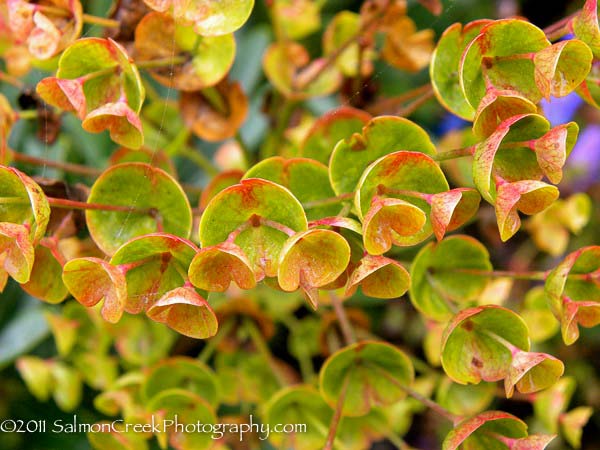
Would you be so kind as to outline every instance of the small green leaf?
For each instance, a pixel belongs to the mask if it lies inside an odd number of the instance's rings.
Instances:
[[[219,392],[217,380],[212,370],[198,360],[187,357],[180,356],[164,359],[154,366],[150,368],[142,385],[140,391],[142,398],[146,403],[153,402],[157,395],[161,392],[168,391],[175,388],[181,388],[186,390],[201,397],[209,404],[213,406],[217,405],[219,398]]]
[[[446,408],[454,414],[465,416],[471,416],[482,412],[489,406],[496,397],[496,384],[483,382],[476,385],[470,385],[466,386],[454,382],[445,376],[438,386],[436,393],[436,401],[442,406]]]
[[[465,120],[473,120],[476,111],[467,100],[459,82],[458,74],[462,53],[468,45],[479,33],[482,27],[490,23],[490,20],[477,20],[466,24],[463,29],[461,23],[456,23],[447,28],[440,38],[432,55],[429,70],[433,88],[437,98],[444,107]]]
[[[559,418],[567,409],[576,388],[576,383],[574,378],[570,377],[563,377],[549,388],[536,394],[534,398],[533,405],[535,416],[547,430],[553,433],[557,433],[559,428]]]
[[[593,408],[588,406],[581,406],[561,415],[559,420],[561,433],[565,439],[573,448],[577,449],[581,448],[581,440],[583,429],[593,414],[594,412]]]
[[[520,314],[523,319],[527,324],[532,342],[542,342],[550,338],[556,334],[560,327],[548,306],[543,286],[536,286],[527,292],[523,304]]]
[[[334,16],[327,26],[323,34],[323,51],[326,56],[336,51],[350,39],[351,39],[361,31],[361,15],[350,11],[341,11]],[[347,77],[355,77],[358,73],[369,72],[369,65],[372,72],[372,64],[369,57],[373,52],[363,48],[360,48],[358,42],[353,42],[335,59],[335,63],[339,70]],[[358,61],[361,56],[363,61]],[[361,54],[366,51],[367,55]]]
[[[575,36],[587,44],[591,49],[596,58],[600,57],[600,31],[598,15],[598,5],[597,0],[586,0],[586,1],[581,11],[572,21],[571,25]]]
[[[495,20],[483,27],[480,32],[467,47],[463,53],[459,69],[459,77],[462,89],[468,101],[473,108],[477,107],[484,96],[489,86],[517,91],[535,103],[540,100],[541,94],[535,82],[534,74],[535,68],[531,54],[550,46],[543,31],[534,25],[523,20],[513,19]]]
[[[63,268],[48,248],[39,244],[35,249],[34,261],[29,281],[21,286],[23,290],[33,296],[48,303],[54,304],[62,302],[68,294],[68,291],[62,280],[61,276]]]
[[[53,382],[53,398],[59,408],[65,412],[70,412],[75,410],[81,402],[82,398],[83,385],[79,372],[75,369],[61,362],[52,362],[50,366],[51,374]]]
[[[346,296],[352,296],[356,289],[360,286],[364,295],[376,298],[398,298],[405,294],[410,285],[410,276],[404,267],[396,261],[382,256],[365,255],[360,261],[358,266],[354,270],[348,280],[346,287]]]
[[[146,314],[153,320],[164,324],[183,335],[197,339],[205,339],[213,336],[217,333],[218,325],[216,316],[207,301],[203,298],[191,287],[184,286],[167,292],[147,309]]]
[[[65,285],[78,302],[87,307],[91,307],[104,300],[101,312],[103,318],[109,322],[114,323],[118,322],[122,315],[127,297],[127,286],[123,272],[116,267],[99,258],[91,257],[79,258],[68,261],[63,268],[62,278]]]
[[[452,317],[455,303],[462,305],[477,299],[486,287],[489,279],[485,274],[469,273],[469,271],[480,271],[484,272],[492,270],[489,253],[481,243],[469,236],[455,235],[447,238],[438,243],[429,243],[419,252],[412,263],[410,272],[411,276],[410,298],[413,304],[425,317],[440,322],[447,321]]]
[[[287,159],[280,157],[271,157],[263,160],[248,170],[243,178],[259,178],[271,181],[289,189],[294,196],[303,204],[336,196],[329,182],[327,167],[319,162],[306,158],[293,158]],[[340,204],[329,205],[306,208],[308,221],[337,214],[341,208]]]
[[[302,142],[299,155],[305,157],[314,159],[324,164],[328,164],[332,152],[336,144],[342,139],[348,138],[354,133],[360,133],[363,128],[372,117],[363,110],[342,106],[326,113],[315,121],[313,125]]]
[[[183,190],[173,177],[161,169],[142,163],[126,163],[108,168],[96,181],[92,187],[88,200],[89,204],[97,203],[105,205],[128,207],[135,207],[132,211],[86,210],[86,220],[90,234],[96,243],[106,254],[111,255],[123,244],[134,237],[160,231],[187,238],[191,232],[192,220],[191,207]]]
[[[442,365],[447,375],[456,382],[463,384],[471,383],[476,384],[482,381],[499,381],[508,375],[515,349],[528,351],[530,346],[527,327],[523,320],[515,313],[507,309],[493,305],[487,305],[478,307],[466,309],[458,313],[447,326],[442,341]]]
[[[93,133],[98,133],[108,129],[112,141],[129,148],[138,149],[143,145],[144,139],[141,121],[138,115],[123,101],[112,103],[107,103],[94,110],[89,112],[82,123],[82,128],[87,131]]]
[[[15,365],[28,390],[38,401],[43,402],[48,401],[54,387],[50,365],[47,361],[35,356],[24,356],[17,359]]]
[[[428,155],[433,155],[437,152],[427,133],[418,125],[407,119],[394,116],[380,116],[372,119],[364,126],[361,133],[355,133],[337,144],[332,152],[329,167],[329,175],[332,187],[337,195],[355,191],[363,173],[372,162],[390,153],[400,150],[406,150],[416,152],[421,152]]]
[[[340,350],[328,358],[320,372],[320,387],[322,396],[331,407],[335,408],[340,395],[345,395],[342,411],[343,416],[363,416],[376,406],[390,405],[404,398],[405,393],[401,386],[410,386],[414,378],[414,372],[410,360],[402,351],[387,343],[364,341],[352,345]]]
[[[50,208],[47,200],[40,186],[28,176],[22,172],[14,168],[4,166],[0,166],[0,197],[3,199],[0,203],[0,222],[8,222],[27,226],[29,230],[29,235],[34,244],[36,243],[44,236],[50,215]]]
[[[233,243],[227,241],[217,245],[203,248],[196,255],[192,261],[189,268],[189,274],[190,282],[195,286],[201,289],[211,292],[225,292],[229,287],[232,280],[242,289],[252,289],[256,284],[256,278],[251,266],[251,264],[247,257],[240,247]]]

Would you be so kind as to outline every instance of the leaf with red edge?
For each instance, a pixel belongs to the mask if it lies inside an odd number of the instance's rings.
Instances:
[[[46,16],[38,11],[33,14],[33,19],[35,26],[31,32],[28,39],[28,47],[31,54],[38,59],[48,59],[57,53],[58,53],[59,45],[61,38],[61,33],[55,24]]]
[[[477,108],[473,125],[473,132],[475,136],[481,139],[485,139],[495,132],[499,125],[505,120],[517,115],[532,113],[536,113],[538,109],[535,103],[525,97],[516,91],[508,90],[500,90],[493,88],[489,88]]]
[[[557,184],[562,180],[562,169],[568,156],[576,143],[579,127],[574,121],[569,123],[560,125],[550,130],[543,136],[532,141],[530,145],[535,152],[538,163],[542,171],[552,183]]]
[[[444,192],[433,194],[431,198],[431,210],[430,214],[433,231],[438,241],[442,240],[446,232],[454,230],[466,223],[469,219],[475,215],[478,210],[481,198],[479,194],[476,190],[469,188],[457,188]]]
[[[224,189],[230,186],[237,184],[243,176],[244,172],[240,170],[230,170],[218,174],[213,178],[209,182],[203,189],[199,202],[199,206],[201,209],[205,209],[212,198]]]
[[[581,448],[581,440],[583,428],[588,422],[594,412],[594,408],[587,406],[580,406],[568,412],[561,414],[559,420],[560,430],[566,441],[574,448]]]
[[[127,301],[125,305],[125,310],[130,313],[135,314],[146,310],[167,292],[183,285],[186,281],[189,266],[198,248],[188,240],[166,233],[152,233],[131,239],[117,250],[111,259],[111,265],[120,266],[126,272],[127,292]]]
[[[35,244],[44,236],[50,215],[50,208],[44,192],[36,182],[24,173],[14,168],[4,166],[0,166],[0,197],[5,199],[0,204],[0,222],[7,222],[24,225],[28,228],[30,240]]]
[[[586,0],[586,1],[581,11],[572,21],[571,26],[575,36],[587,44],[591,49],[596,58],[600,58],[600,31],[598,13],[598,4],[597,0]]]
[[[508,398],[512,397],[515,386],[518,391],[525,394],[531,393],[546,389],[554,384],[564,374],[564,364],[558,359],[549,354],[534,352],[528,352],[518,351],[513,357],[508,375],[504,381],[506,396]]]
[[[289,229],[288,233],[304,231],[307,227],[306,215],[300,203],[289,190],[273,182],[256,178],[248,178],[235,185],[229,187],[220,192],[210,201],[200,219],[199,236],[203,247],[215,245],[227,240],[233,232],[238,233],[233,242],[240,246],[251,262],[258,279],[277,276],[277,266],[282,246],[289,236],[285,231],[269,226],[261,221],[262,219],[271,221]]]
[[[535,80],[538,87],[543,96],[549,100],[551,96],[556,97],[563,97],[569,94],[578,86],[582,83],[590,71],[593,59],[593,55],[589,47],[582,41],[575,39],[560,41],[536,53],[534,57],[535,71]]]
[[[205,339],[213,336],[217,333],[218,325],[216,316],[207,301],[203,298],[191,287],[184,286],[167,292],[158,300],[151,305],[145,313],[153,320],[164,324],[178,332],[186,336],[197,339]]]
[[[376,255],[380,255],[390,250],[393,244],[402,245],[401,237],[410,237],[415,235],[423,229],[427,219],[425,212],[413,204],[400,199],[375,197],[371,206],[364,218],[363,225],[363,240],[365,249],[369,254]]]
[[[362,129],[371,118],[369,114],[362,110],[343,106],[327,112],[316,120],[304,139],[300,147],[300,156],[314,159],[327,165],[332,152],[336,144],[342,139],[348,138],[354,133],[360,133]]]
[[[62,271],[62,267],[60,263],[49,249],[41,244],[35,247],[35,258],[29,281],[22,285],[22,289],[31,295],[48,303],[54,304],[62,302],[69,293],[61,278]]]
[[[487,411],[470,418],[466,419],[457,424],[451,432],[445,438],[443,444],[443,450],[456,450],[460,447],[465,449],[490,450],[505,450],[513,447],[509,447],[503,442],[507,440],[510,442],[527,436],[527,425],[520,419],[508,413],[497,411]]]
[[[0,263],[3,270],[19,283],[24,283],[28,282],[33,268],[35,255],[33,246],[29,237],[29,229],[22,225],[5,222],[0,222]]]
[[[541,179],[543,174],[538,164],[535,154],[530,147],[530,141],[539,138],[550,130],[550,124],[546,118],[537,114],[521,114],[504,120],[492,134],[484,141],[476,145],[473,162],[473,181],[484,199],[494,205],[494,193],[496,186],[494,175],[500,175],[505,181],[537,180]]]
[[[138,115],[129,107],[127,103],[121,101],[114,103],[108,103],[88,113],[82,123],[82,128],[89,132],[97,133],[108,130],[113,141],[126,147],[135,149],[140,148],[143,144],[144,139],[141,121]]]
[[[526,180],[509,183],[504,183],[498,186],[495,208],[500,236],[502,241],[506,241],[516,233],[520,228],[521,222],[518,211],[528,215],[532,215],[541,212],[552,204],[559,196],[559,192],[557,188],[540,181]]]
[[[48,103],[65,111],[74,111],[80,119],[84,119],[86,112],[86,100],[83,88],[83,81],[80,79],[63,79],[56,77],[48,77],[41,80],[36,86],[36,92]]]
[[[294,291],[299,287],[308,292],[332,282],[345,270],[350,260],[350,247],[347,241],[339,234],[329,230],[315,228],[295,234],[288,239],[281,250],[277,275],[279,284],[282,289],[289,292]],[[312,306],[316,308],[314,297],[310,296]]]
[[[399,263],[392,259],[381,256],[365,255],[349,277],[346,289],[346,296],[352,295],[356,290],[360,286],[364,294],[370,297],[387,299],[400,297],[406,293],[410,285],[410,277],[406,269]]]
[[[216,245],[201,249],[195,256],[191,263],[188,271],[190,282],[195,286],[201,289],[211,292],[223,292],[228,289],[231,282],[233,281],[242,289],[252,289],[256,284],[256,278],[250,262],[241,248],[237,245],[228,241]]]
[[[550,442],[556,438],[556,435],[543,435],[533,434],[535,435],[530,435],[524,438],[519,438],[512,442],[511,450],[542,450],[546,448]]]
[[[62,278],[65,285],[78,302],[87,307],[91,307],[104,300],[101,312],[103,318],[108,322],[115,323],[119,321],[122,315],[127,297],[127,286],[124,273],[120,269],[101,259],[92,257],[78,258],[68,261],[63,268]]]
[[[477,107],[490,86],[500,89],[516,90],[536,104],[540,99],[541,94],[535,82],[534,74],[535,70],[532,54],[551,46],[543,31],[534,25],[526,21],[518,19],[504,19],[493,21],[482,28],[479,35],[469,44],[462,55],[459,70],[460,83],[467,100],[473,108]]]
[[[462,384],[472,383],[477,384],[481,381],[499,381],[508,375],[514,351],[521,350],[528,351],[530,346],[527,327],[522,318],[512,311],[505,308],[493,305],[487,305],[463,310],[455,315],[444,331],[441,356],[442,365],[447,375],[456,382]]]
[[[448,110],[466,120],[473,120],[475,113],[475,108],[469,104],[459,82],[458,74],[462,53],[467,46],[479,33],[484,26],[491,22],[490,20],[477,20],[468,23],[464,27],[459,23],[455,23],[446,29],[440,38],[432,55],[429,70],[431,80],[435,95],[441,104]]]
[[[546,279],[545,292],[551,309],[554,315],[561,323],[562,338],[566,345],[570,345],[578,339],[579,335],[578,326],[591,327],[600,324],[600,287],[598,281],[600,277],[600,246],[587,246],[579,249],[571,253],[549,273]]]

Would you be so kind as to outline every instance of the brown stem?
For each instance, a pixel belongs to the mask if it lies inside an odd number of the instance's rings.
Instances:
[[[66,199],[50,197],[46,197],[50,205],[57,208],[81,210],[95,210],[119,212],[138,213],[138,214],[151,215],[151,210],[121,205],[114,205],[93,203],[89,203]]]
[[[340,299],[334,292],[330,292],[330,299],[342,331],[346,345],[352,344],[356,342],[356,336],[354,330],[350,321],[347,315],[343,305]]]
[[[350,377],[346,374],[334,413],[331,420],[330,424],[329,431],[325,445],[323,449],[326,450],[333,450],[338,427],[341,419],[342,418],[343,406],[345,402],[348,387],[349,383]]]
[[[409,116],[413,113],[424,104],[435,96],[432,88],[424,93],[419,97],[404,107],[400,109],[396,112],[396,115],[403,117]]]
[[[432,86],[430,82],[425,85],[412,89],[397,96],[380,100],[378,101],[368,108],[368,112],[374,115],[379,115],[391,112],[398,109],[398,107],[409,101],[419,97],[431,91],[432,93]]]
[[[11,150],[12,160],[26,164],[38,166],[45,166],[59,169],[68,172],[93,177],[99,176],[102,172],[101,170],[83,165],[49,160],[28,155]]]
[[[462,148],[442,152],[432,156],[435,161],[442,161],[454,159],[473,155],[475,151],[475,146],[468,147]]]

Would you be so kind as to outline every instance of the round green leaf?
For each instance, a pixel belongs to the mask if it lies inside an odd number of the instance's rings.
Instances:
[[[330,198],[336,196],[329,182],[327,167],[319,162],[306,158],[293,158],[287,159],[280,157],[273,157],[261,161],[246,172],[243,179],[252,178],[259,178],[268,180],[288,188],[291,192],[303,205],[312,201]],[[307,208],[307,219],[312,220],[337,214],[341,208],[339,204],[327,205]]]
[[[443,335],[441,359],[444,370],[448,376],[456,382],[462,384],[472,383],[476,384],[482,381],[499,381],[508,375],[513,356],[514,348],[528,351],[530,344],[526,324],[517,314],[507,309],[493,305],[487,305],[478,307],[466,309],[457,314],[448,325]]]
[[[405,392],[401,386],[409,386],[414,378],[414,371],[409,358],[401,351],[387,343],[365,341],[357,343],[342,349],[330,356],[323,366],[320,372],[320,387],[322,396],[331,407],[335,408],[341,395],[345,395],[342,410],[343,416],[362,416],[366,414],[375,406],[390,405],[404,398]]]
[[[173,235],[162,233],[154,233],[135,238],[120,247],[110,261],[113,266],[119,266],[119,270],[125,273],[127,292],[127,301],[125,305],[125,310],[133,315],[145,311],[168,292],[180,287],[185,283],[188,269],[197,249],[191,242]]]
[[[429,69],[432,85],[437,98],[444,107],[465,120],[473,120],[476,111],[467,100],[460,85],[458,74],[462,53],[467,46],[479,33],[482,27],[492,22],[488,20],[477,20],[466,24],[463,28],[460,23],[456,23],[447,28],[440,38],[432,55]]]
[[[410,298],[414,306],[427,318],[441,322],[445,321],[451,318],[453,314],[454,303],[464,304],[474,300],[481,294],[489,281],[489,277],[475,273],[469,273],[469,271],[491,271],[492,267],[487,249],[478,241],[468,236],[456,235],[447,238],[438,243],[428,243],[416,256],[411,266],[410,273],[411,277]]]
[[[491,22],[482,28],[479,35],[469,44],[463,53],[459,69],[459,77],[462,88],[468,102],[473,108],[477,108],[489,85],[502,89],[516,90],[536,104],[541,98],[541,93],[536,85],[534,75],[535,69],[532,59],[528,54],[539,51],[550,46],[543,31],[531,23],[516,19],[505,19]],[[514,57],[521,54],[523,57]]]
[[[56,304],[62,302],[68,294],[68,291],[62,280],[62,274],[63,268],[53,255],[51,251],[46,247],[39,245],[35,249],[35,257],[29,281],[22,285],[22,289],[31,295],[48,303]]]
[[[175,388],[185,389],[187,392],[195,394],[212,406],[216,406],[219,399],[218,383],[214,374],[208,367],[199,361],[188,357],[179,356],[164,359],[149,370],[143,383],[140,389],[142,398],[150,407],[149,403],[153,403],[158,395],[162,392],[168,391]]]
[[[465,416],[469,416],[477,414],[485,410],[492,402],[496,396],[496,384],[483,382],[476,385],[465,386],[454,382],[448,378],[444,377],[438,387],[436,393],[436,400],[439,404],[447,409],[454,414]]]
[[[50,215],[50,208],[47,200],[40,186],[28,176],[14,168],[4,166],[0,166],[0,199],[0,222],[7,222],[24,225],[29,228],[29,235],[31,240],[36,243],[44,236]]]
[[[358,286],[360,286],[364,295],[376,298],[395,298],[400,297],[405,294],[410,285],[410,276],[404,267],[396,261],[382,256],[365,255],[360,261],[358,266],[354,270],[348,280],[346,288],[346,295],[349,296],[355,292]]]
[[[536,113],[538,109],[535,103],[523,96],[518,92],[510,90],[499,90],[492,88],[488,90],[477,108],[473,125],[473,132],[476,137],[480,139],[485,139],[495,132],[499,125],[505,120],[520,114]]]
[[[437,152],[426,132],[418,125],[405,118],[389,116],[381,116],[371,119],[363,128],[361,134],[355,133],[337,144],[332,152],[329,168],[329,175],[332,187],[337,195],[355,191],[363,173],[372,162],[390,153],[405,150],[433,155]]]
[[[142,163],[126,163],[108,168],[96,181],[92,187],[88,201],[89,205],[95,203],[112,206],[133,207],[134,211],[122,211],[86,210],[86,220],[90,234],[96,243],[105,254],[112,255],[123,244],[132,238],[158,231],[162,231],[186,238],[191,234],[192,216],[190,204],[183,190],[173,177],[161,169]]]
[[[288,236],[280,230],[258,223],[253,223],[245,229],[240,228],[258,219],[263,218],[277,223],[297,232],[307,230],[307,223],[305,213],[297,199],[285,188],[270,181],[259,179],[244,179],[240,183],[223,190],[210,201],[201,217],[199,228],[199,238],[203,247],[211,246],[226,241],[232,232],[241,230],[235,239],[235,243],[241,248],[251,261],[258,281],[266,275],[270,277],[277,276],[277,266],[281,249]]]

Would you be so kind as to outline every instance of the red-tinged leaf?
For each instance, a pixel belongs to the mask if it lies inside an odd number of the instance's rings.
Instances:
[[[510,450],[542,450],[546,448],[550,442],[556,438],[556,435],[541,435],[536,434],[525,437],[517,439],[513,441]]]
[[[210,180],[208,184],[204,187],[199,202],[200,209],[205,209],[212,198],[224,189],[238,183],[245,173],[240,170],[231,170],[220,173]]]
[[[248,258],[241,248],[233,243],[227,241],[217,245],[201,249],[195,256],[191,263],[188,271],[190,282],[198,288],[212,292],[223,292],[228,289],[231,282],[233,281],[242,289],[252,289],[256,284],[256,278],[250,262]]]
[[[48,77],[41,80],[36,87],[36,92],[43,98],[45,102],[49,104],[65,111],[74,111],[80,119],[84,119],[86,112],[86,100],[83,89],[83,82],[79,79],[63,79],[55,77]]]
[[[587,44],[592,50],[596,58],[600,57],[600,33],[598,13],[598,4],[597,0],[586,0],[586,1],[581,11],[573,20],[571,26],[575,36]]]
[[[560,125],[552,129],[543,136],[533,141],[530,145],[535,152],[538,163],[544,173],[552,183],[557,184],[562,180],[562,168],[564,165],[567,157],[573,148],[576,142],[579,129],[578,125],[574,121],[569,123]]]
[[[495,207],[499,231],[502,241],[506,241],[516,233],[520,228],[521,222],[518,211],[528,215],[532,215],[541,212],[552,204],[559,197],[559,192],[557,188],[540,181],[526,180],[509,183],[502,184],[498,187]]]
[[[489,203],[494,204],[493,190],[496,188],[493,175],[498,174],[507,181],[533,180],[541,179],[543,174],[538,164],[534,153],[529,146],[529,142],[542,136],[551,129],[547,118],[537,114],[521,114],[502,121],[497,129],[484,141],[478,144],[475,149],[473,163],[473,181],[481,194]],[[502,148],[506,144],[507,148]]]
[[[352,273],[348,281],[346,289],[346,296],[352,295],[356,290],[359,285],[365,295],[376,298],[383,298],[387,299],[400,297],[406,293],[410,285],[410,276],[404,267],[395,260],[380,256],[366,255],[361,260],[358,266]]]
[[[54,383],[52,379],[51,364],[47,361],[35,356],[22,356],[16,360],[15,366],[29,391],[38,401],[43,402],[48,401],[54,387]]]
[[[151,319],[164,324],[178,332],[186,336],[197,339],[205,339],[215,335],[218,328],[217,318],[207,301],[203,298],[191,287],[184,286],[168,292],[151,306],[146,313]]]
[[[138,115],[129,107],[127,103],[121,101],[114,103],[108,103],[88,113],[81,125],[87,132],[98,133],[105,130],[109,131],[111,139],[115,142],[126,147],[137,149],[143,145],[143,134],[141,121]]]
[[[103,318],[108,322],[115,323],[119,321],[122,315],[127,297],[127,286],[124,273],[116,267],[101,259],[92,257],[78,258],[68,261],[63,268],[63,282],[78,302],[87,307],[91,307],[104,300],[101,312]]]
[[[0,222],[0,263],[3,270],[19,283],[25,283],[29,281],[35,258],[34,248],[30,240],[28,228],[22,225],[5,222]]]
[[[560,41],[536,53],[534,57],[535,71],[535,80],[538,87],[543,96],[549,100],[551,96],[558,97],[563,97],[569,94],[584,81],[591,69],[593,54],[589,47],[582,41],[575,39]]]
[[[491,88],[488,90],[477,108],[473,125],[473,132],[477,138],[484,139],[490,136],[498,127],[503,121],[518,115],[538,112],[536,104],[516,91]]]
[[[29,230],[29,237],[34,245],[44,236],[49,219],[50,213],[50,208],[45,195],[40,186],[28,176],[15,168],[0,166],[0,197],[8,199],[0,204],[0,222],[9,222],[15,224],[24,224]]]
[[[443,9],[443,6],[441,0],[418,0],[418,2],[430,12],[435,15],[438,16],[442,13]]]
[[[309,297],[314,300],[315,296],[314,288],[322,287],[334,281],[346,268],[350,259],[350,247],[347,241],[338,233],[324,229],[311,229],[306,231],[295,234],[288,239],[281,250],[277,275],[279,284],[282,289],[289,292],[294,291],[300,287],[309,292]]]
[[[558,359],[545,353],[527,352],[520,351],[513,355],[511,366],[508,375],[504,381],[506,396],[508,398],[512,397],[515,386],[519,392],[526,394],[536,392],[547,388],[553,385],[564,373],[564,364]]]
[[[465,309],[455,315],[443,333],[441,359],[443,368],[447,375],[456,382],[462,384],[472,383],[477,384],[481,381],[498,381],[506,377],[509,371],[514,352],[520,350],[529,351],[530,345],[527,326],[521,317],[512,311],[505,308],[493,305],[483,306]]]
[[[35,258],[29,281],[21,286],[23,290],[33,296],[48,303],[54,304],[62,302],[68,294],[68,291],[61,279],[62,267],[60,263],[50,249],[42,245],[38,245],[35,249]]]
[[[435,194],[431,197],[431,210],[430,214],[433,231],[438,241],[442,240],[446,232],[454,230],[468,221],[478,210],[481,198],[476,190],[469,188],[457,188],[446,192]]]
[[[600,246],[587,246],[579,249],[571,253],[548,274],[545,285],[545,292],[550,308],[555,316],[561,323],[562,338],[566,345],[570,345],[578,339],[579,335],[578,325],[586,327],[592,327],[600,323],[600,286],[598,282],[600,278]]]
[[[503,446],[499,446],[499,439],[506,438],[513,439],[527,437],[527,425],[520,419],[508,413],[497,411],[487,411],[474,417],[462,421],[447,435],[443,443],[443,450],[457,450],[462,443],[464,449],[478,448],[476,449],[506,448]]]
[[[592,301],[575,301],[565,298],[563,302],[563,315],[561,318],[561,331],[565,344],[569,345],[575,342],[579,337],[579,326],[590,328],[600,324],[600,303]]]
[[[425,224],[426,220],[426,214],[418,207],[401,199],[376,197],[373,202],[364,219],[363,226],[363,239],[365,248],[368,253],[374,255],[380,255],[390,250],[393,244],[402,245],[395,236],[411,236],[419,232]]]

